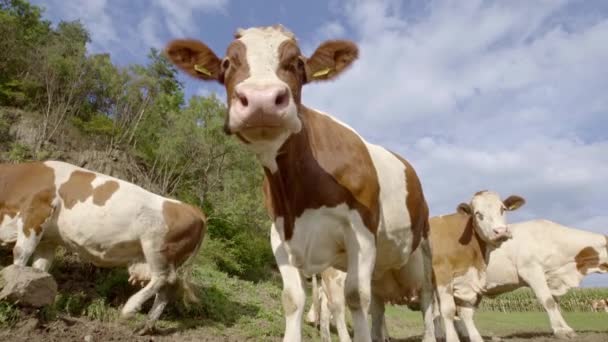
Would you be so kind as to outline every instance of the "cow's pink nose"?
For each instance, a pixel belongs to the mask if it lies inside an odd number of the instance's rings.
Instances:
[[[267,127],[277,127],[282,125],[284,113],[290,101],[288,88],[281,83],[276,85],[259,86],[239,85],[235,88],[235,98],[232,104],[231,114],[234,120],[232,125],[234,130],[238,130],[242,128]]]
[[[240,106],[244,109],[248,108],[253,111],[259,110],[261,109],[268,113],[277,112],[288,104],[288,91],[286,86],[282,85],[278,85],[274,86],[267,86],[262,88],[246,87],[240,87],[235,90]]]
[[[493,231],[495,234],[495,239],[497,240],[501,240],[508,239],[512,237],[511,233],[508,227],[500,227],[498,228],[494,228]]]

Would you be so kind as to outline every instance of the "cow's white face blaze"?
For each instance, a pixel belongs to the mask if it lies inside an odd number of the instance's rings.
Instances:
[[[457,211],[471,216],[473,220],[476,231],[483,240],[494,245],[512,237],[511,233],[507,224],[506,216],[506,212],[515,210],[525,204],[525,200],[521,197],[513,195],[503,201],[496,192],[486,191],[480,191],[474,195],[470,203],[462,203],[458,206]]]
[[[171,42],[166,50],[168,56],[178,67],[192,76],[204,80],[214,80],[224,84],[227,95],[228,114],[226,119],[225,130],[228,134],[234,134],[260,154],[267,153],[267,149],[277,150],[290,135],[299,132],[303,126],[299,116],[301,104],[301,90],[303,85],[310,82],[332,79],[348,67],[358,56],[358,48],[352,42],[340,40],[328,41],[321,44],[310,58],[304,57],[301,53],[294,35],[281,25],[269,27],[258,27],[238,30],[233,41],[228,46],[225,57],[221,59],[203,43],[195,40],[176,40]]]

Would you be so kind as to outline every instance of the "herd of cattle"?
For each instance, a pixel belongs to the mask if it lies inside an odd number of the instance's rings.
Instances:
[[[307,318],[315,322],[320,316],[324,339],[329,340],[329,318],[334,317],[341,342],[350,340],[344,317],[346,306],[351,312],[355,341],[388,341],[384,313],[385,303],[401,304],[420,309],[424,322],[424,342],[443,337],[448,341],[459,341],[455,321],[462,322],[470,341],[483,341],[473,322],[473,313],[482,296],[494,296],[522,286],[530,286],[548,313],[554,334],[560,337],[574,336],[574,331],[565,323],[555,300],[589,273],[608,272],[608,237],[540,220],[507,225],[506,212],[520,208],[526,201],[517,195],[502,199],[493,191],[477,191],[467,203],[458,204],[456,213],[430,218],[421,183],[413,167],[403,157],[366,141],[351,128],[328,115],[304,106],[300,100],[304,83],[331,80],[348,68],[359,56],[356,44],[341,40],[324,41],[309,58],[303,56],[293,34],[280,25],[238,30],[221,59],[205,44],[196,40],[173,40],[166,49],[167,57],[180,69],[198,79],[218,82],[226,87],[228,111],[224,129],[256,155],[265,172],[264,203],[272,219],[271,244],[283,283],[282,301],[285,319],[284,341],[300,341],[305,305],[305,277],[321,275],[321,287],[313,286],[313,307]],[[131,183],[58,161],[0,165],[0,242],[13,245],[14,264],[25,266],[32,257],[32,267],[48,271],[57,245],[62,245],[100,267],[128,266],[131,282],[146,285],[127,300],[121,314],[131,317],[150,297],[155,297],[144,332],[149,331],[166,306],[172,286],[181,283],[175,270],[198,251],[206,230],[205,214],[193,206],[153,194]]]

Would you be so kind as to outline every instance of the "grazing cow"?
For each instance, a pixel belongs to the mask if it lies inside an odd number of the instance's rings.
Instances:
[[[555,336],[559,338],[568,338],[576,335],[572,328],[568,326],[561,314],[555,298],[562,296],[571,288],[579,286],[582,279],[587,275],[593,273],[608,273],[608,236],[567,227],[547,220],[533,220],[510,225],[512,238],[502,243],[500,247],[492,251],[486,275],[486,295],[495,296],[527,285],[532,289],[540,303],[548,313],[551,327]]]
[[[483,341],[473,322],[473,309],[478,303],[485,284],[485,269],[490,251],[511,236],[506,222],[505,211],[516,210],[526,202],[520,196],[512,196],[502,201],[496,192],[482,191],[475,194],[469,204],[461,203],[458,207],[458,213],[430,218],[430,239],[433,269],[436,279],[439,311],[444,321],[447,342],[458,340],[454,323],[457,306],[459,316],[469,335],[471,341]],[[407,305],[416,310],[417,295],[422,287],[423,267],[422,254],[416,250],[406,264],[407,273],[401,278],[406,280],[401,284],[410,291],[391,292],[390,285],[374,288],[378,301],[372,303],[372,335],[375,341],[388,341],[388,333],[384,318],[384,303]],[[392,293],[408,294],[405,298],[389,297]]]
[[[349,342],[351,340],[346,323],[345,317],[344,284],[347,274],[330,266],[320,274],[321,278],[321,285],[317,286],[316,279],[316,275],[313,275],[313,299],[312,304],[306,318],[309,323],[320,326],[321,338],[322,341],[331,341],[330,330],[330,320],[334,322],[337,330],[340,342]]]
[[[413,168],[407,161],[379,146],[368,143],[352,129],[331,116],[304,106],[301,101],[302,86],[307,83],[334,79],[350,66],[358,56],[358,48],[354,43],[342,40],[325,41],[308,59],[302,55],[294,35],[283,27],[278,25],[238,30],[224,57],[220,58],[202,42],[194,40],[174,40],[166,48],[167,55],[181,70],[198,79],[218,82],[226,87],[228,109],[224,131],[234,135],[257,156],[265,171],[264,192],[266,206],[272,218],[271,243],[284,285],[282,299],[285,317],[285,341],[300,341],[305,295],[301,273],[307,276],[319,273],[331,266],[347,272],[345,283],[345,301],[352,314],[355,341],[367,341],[371,339],[367,318],[372,292],[371,287],[383,282],[399,283],[399,270],[420,243],[428,256],[423,301],[426,326],[425,340],[433,340],[431,301],[432,297],[430,254],[426,238],[428,231],[428,210],[420,182]]]
[[[176,269],[199,250],[206,228],[206,218],[198,209],[183,203],[151,193],[136,185],[63,162],[50,161],[10,165],[0,163],[0,239],[5,243],[15,243],[13,250],[14,264],[25,266],[33,254],[33,268],[48,271],[54,258],[54,253],[58,245],[64,246],[97,266],[106,267],[128,266],[132,282],[150,282],[129,299],[122,310],[123,317],[129,317],[135,314],[144,302],[155,296],[154,303],[149,313],[149,320],[140,332],[149,332],[167,304],[171,285],[177,282],[184,285],[176,276]]]

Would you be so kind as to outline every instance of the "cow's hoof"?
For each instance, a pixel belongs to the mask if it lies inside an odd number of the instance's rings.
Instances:
[[[157,331],[153,322],[147,322],[142,325],[141,325],[134,330],[134,334],[137,335],[141,336],[146,335],[152,335],[156,334]]]
[[[569,339],[574,338],[578,335],[572,330],[559,330],[554,333],[555,337],[559,339]]]

